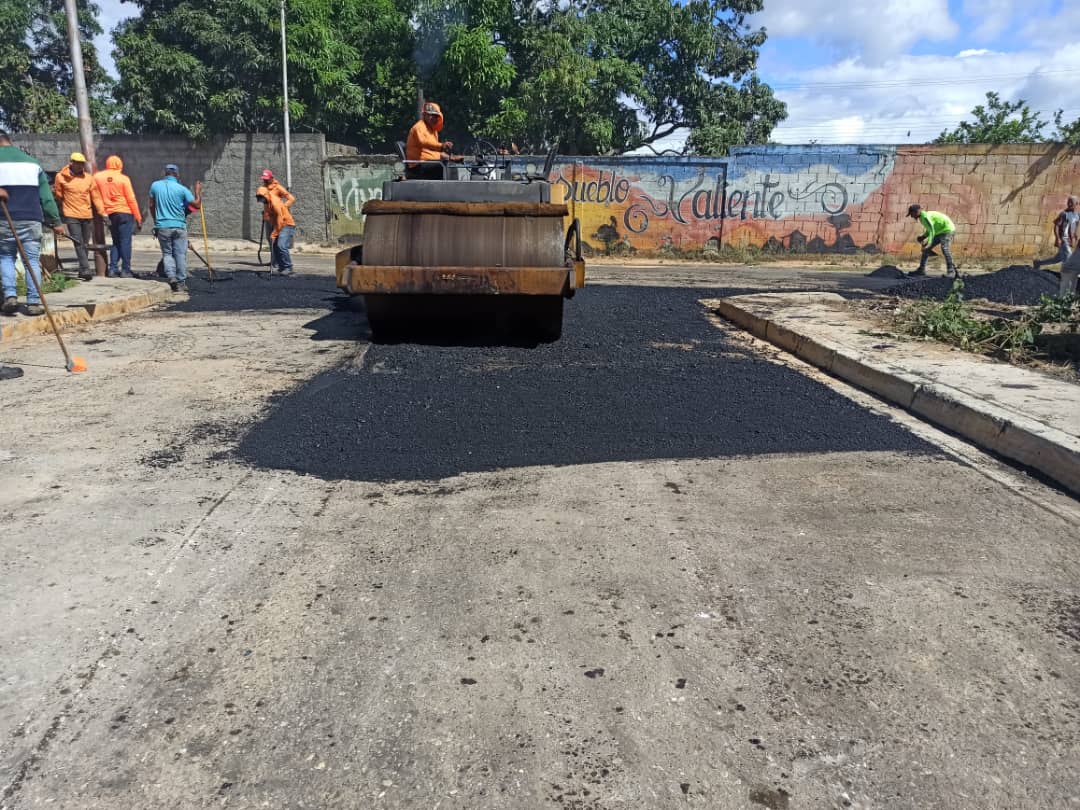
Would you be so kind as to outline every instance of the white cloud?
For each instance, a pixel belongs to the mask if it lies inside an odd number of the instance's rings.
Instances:
[[[810,141],[842,143],[925,143],[969,117],[972,107],[985,101],[986,91],[997,91],[1006,100],[1024,99],[1049,122],[1055,110],[1063,107],[1067,121],[1080,117],[1080,42],[1050,52],[986,53],[957,58],[950,56],[898,56],[879,66],[869,66],[853,59],[798,74],[798,86],[774,78],[777,95],[788,104],[789,117],[772,135],[779,142],[800,143]]]
[[[825,45],[841,56],[856,57],[869,64],[881,64],[909,50],[912,45],[923,39],[936,41],[953,39],[959,29],[949,15],[947,0],[882,0],[878,2],[837,2],[833,0],[769,0],[763,11],[753,17],[753,23],[764,25],[771,37],[806,37]]]
[[[1073,2],[1065,2],[1057,13],[1035,14],[1024,15],[1027,22],[1021,30],[1017,39],[1030,47],[1053,48],[1075,43],[1080,35],[1080,4]]]
[[[978,25],[969,36],[978,41],[993,40],[1010,28],[1017,17],[1022,11],[1027,17],[1034,11],[1036,6],[1045,5],[1031,0],[964,0],[962,7],[964,14],[974,20],[978,20]]]

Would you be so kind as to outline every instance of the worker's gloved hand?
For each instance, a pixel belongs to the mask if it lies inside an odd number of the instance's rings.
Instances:
[[[443,151],[449,153],[453,148],[453,142],[449,141],[443,141]]]
[[[56,235],[63,236],[69,236],[66,227],[62,224],[58,224],[51,227]]]

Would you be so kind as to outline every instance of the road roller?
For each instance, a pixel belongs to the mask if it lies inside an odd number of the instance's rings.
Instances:
[[[488,316],[493,327],[544,342],[558,340],[562,331],[564,301],[585,285],[585,267],[581,252],[580,224],[575,220],[567,225],[568,209],[562,199],[552,200],[549,157],[544,172],[513,173],[508,160],[500,166],[478,155],[477,161],[445,166],[446,180],[396,178],[383,183],[382,199],[368,201],[361,210],[365,217],[363,244],[339,252],[337,259],[337,286],[350,296],[362,296],[372,335],[376,340],[466,318],[474,326]]]

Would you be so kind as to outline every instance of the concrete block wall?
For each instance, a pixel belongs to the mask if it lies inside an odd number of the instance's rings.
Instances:
[[[105,158],[114,153],[123,159],[125,172],[131,177],[138,202],[145,218],[148,210],[147,192],[151,183],[161,177],[165,163],[176,163],[181,169],[181,182],[192,188],[196,179],[204,183],[204,207],[208,233],[211,237],[259,240],[262,207],[253,196],[263,169],[269,168],[285,183],[284,136],[277,135],[249,134],[217,137],[202,143],[175,136],[125,136],[103,135],[95,137],[95,147],[99,168],[104,168]],[[292,190],[298,199],[293,209],[299,241],[322,242],[326,240],[326,214],[324,198],[323,164],[327,149],[322,134],[298,134],[291,137]],[[71,152],[80,150],[78,135],[18,135],[13,137],[15,144],[37,158],[48,172],[55,172],[66,164]],[[198,217],[194,215],[188,222],[192,231],[202,230]]]

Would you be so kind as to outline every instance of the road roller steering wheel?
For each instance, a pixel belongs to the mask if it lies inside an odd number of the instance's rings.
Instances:
[[[497,167],[497,160],[498,150],[496,146],[489,141],[483,140],[477,140],[474,145],[473,151],[475,158],[475,164],[469,168],[471,175],[478,175],[487,179]]]

